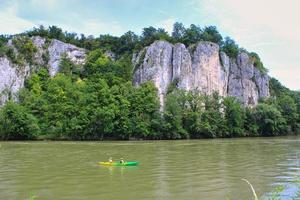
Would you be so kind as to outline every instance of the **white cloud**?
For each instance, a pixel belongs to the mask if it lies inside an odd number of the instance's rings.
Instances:
[[[157,27],[162,28],[164,28],[168,33],[172,33],[173,28],[173,24],[177,21],[176,20],[175,18],[170,18],[165,20],[164,20],[157,23]]]
[[[82,24],[83,26],[83,30],[85,30],[86,34],[92,34],[96,36],[97,36],[100,34],[107,33],[120,36],[121,35],[126,32],[125,31],[123,27],[122,26],[122,25],[115,21],[116,22],[106,22],[95,20],[91,19],[93,20],[84,21]]]
[[[35,26],[35,25],[33,22],[23,19],[17,15],[17,13],[18,5],[15,3],[1,11],[0,14],[0,24],[1,30],[0,34],[14,34],[22,32],[25,30],[27,30]]]
[[[81,14],[66,11],[59,22],[52,19],[38,20],[28,20],[24,18],[21,18],[18,14],[21,9],[21,3],[19,7],[18,1],[11,1],[8,6],[0,10],[0,24],[1,30],[0,34],[15,34],[20,33],[38,26],[41,25],[47,26],[52,25],[56,25],[64,30],[73,31],[77,33],[83,33],[87,35],[92,35],[97,36],[101,34],[107,33],[115,35],[121,35],[126,32],[122,25],[116,21],[106,21],[95,19],[89,18],[91,19],[82,18]],[[33,5],[37,8],[41,6],[49,10],[54,9],[58,5],[59,1],[57,0],[46,0],[42,1],[36,0],[30,0],[27,4]]]
[[[92,35],[97,37],[101,34],[110,34],[116,36],[120,36],[126,32],[126,31],[120,23],[116,21],[114,22],[107,22],[99,20],[93,19],[85,19],[83,20],[77,19],[75,24],[56,24],[57,26],[62,28],[63,30],[67,30],[71,32],[82,33],[86,35]],[[46,24],[46,22],[42,22],[41,24]]]

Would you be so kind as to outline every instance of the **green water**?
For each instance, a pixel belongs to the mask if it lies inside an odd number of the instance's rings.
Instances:
[[[250,188],[241,178],[246,178],[253,184],[259,196],[268,193],[278,184],[287,184],[300,174],[300,137],[284,137],[280,138],[256,138],[213,140],[167,141],[123,142],[0,142],[0,200],[26,199],[31,195],[36,196],[35,200],[72,199],[86,199],[90,200],[107,199],[181,199],[223,200],[227,197],[238,200],[252,199]],[[99,161],[106,161],[110,155],[114,158],[122,157],[128,160],[136,160],[141,162],[139,167],[106,167],[97,165]],[[288,199],[293,190],[287,190],[284,198]]]

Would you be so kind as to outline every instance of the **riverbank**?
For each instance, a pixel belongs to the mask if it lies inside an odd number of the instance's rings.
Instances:
[[[272,136],[254,136],[226,137],[205,138],[185,138],[177,139],[179,138],[173,139],[161,139],[141,138],[135,138],[133,137],[125,139],[124,138],[112,137],[97,138],[81,139],[79,138],[77,139],[65,137],[54,137],[50,135],[41,135],[35,138],[33,138],[25,140],[0,140],[1,141],[155,141],[180,140],[192,140],[221,139],[228,139],[257,138],[276,138],[292,136],[299,136],[300,132],[298,133],[288,134],[284,135]]]

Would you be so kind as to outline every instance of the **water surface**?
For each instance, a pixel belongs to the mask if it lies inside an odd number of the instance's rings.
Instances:
[[[300,177],[300,137],[279,137],[277,138],[257,138],[202,140],[174,141],[116,142],[0,142],[0,199],[8,199],[12,200],[26,199],[31,195],[36,196],[36,200],[71,199],[86,199],[90,200],[107,199],[165,199],[180,200],[184,199],[223,200],[229,197],[234,200],[241,200],[252,199],[250,187],[240,178],[247,178],[253,185],[259,196],[269,193],[277,185],[284,185],[288,186],[283,195],[284,199],[291,199],[296,190],[290,186],[292,181]],[[106,167],[97,165],[99,161],[106,161],[110,155],[116,159],[122,157],[128,160],[140,160],[140,167]]]

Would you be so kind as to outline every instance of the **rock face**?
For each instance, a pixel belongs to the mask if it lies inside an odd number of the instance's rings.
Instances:
[[[163,107],[168,88],[171,83],[175,84],[178,88],[186,90],[197,90],[204,94],[210,95],[214,92],[218,92],[221,96],[233,96],[246,106],[255,106],[260,98],[269,97],[269,76],[261,73],[258,69],[254,67],[253,62],[246,53],[240,52],[236,59],[231,59],[223,52],[219,52],[219,45],[209,42],[200,42],[192,47],[187,48],[182,44],[177,44],[173,45],[164,41],[157,41],[145,48],[139,53],[134,55],[132,60],[135,70],[133,81],[136,86],[148,81],[153,81],[158,90],[160,102]]]
[[[158,90],[158,93],[161,104],[163,105],[165,95],[166,95],[168,87],[172,81],[173,71],[172,64],[172,60],[173,46],[169,43],[162,41],[157,41],[148,48],[144,49],[137,57],[138,60],[133,60],[133,62],[139,62],[142,58],[142,63],[136,70],[134,74],[135,85],[141,84],[150,80],[153,81]]]
[[[73,45],[64,43],[58,40],[54,39],[53,39],[48,47],[49,57],[50,58],[48,63],[50,76],[54,76],[59,70],[59,65],[62,55],[64,55],[74,63],[77,64],[83,64],[85,60],[85,51]]]
[[[76,64],[83,64],[85,60],[86,55],[85,50],[79,48],[73,45],[64,43],[60,41],[54,39],[49,41],[44,38],[38,37],[31,37],[32,42],[37,49],[33,59],[34,63],[32,64],[26,63],[22,66],[17,65],[11,61],[5,56],[0,58],[0,105],[3,105],[7,100],[11,98],[16,100],[16,94],[20,88],[22,88],[26,79],[38,66],[47,67],[50,75],[53,76],[59,71],[59,65],[61,57],[64,55]],[[7,45],[13,47],[12,41],[9,41]]]
[[[28,65],[26,66],[21,70],[19,70],[13,66],[9,59],[5,57],[1,57],[0,60],[0,105],[3,105],[10,98],[16,100],[16,98],[15,94],[16,94],[18,90],[24,86],[24,82],[29,73],[30,69]]]

